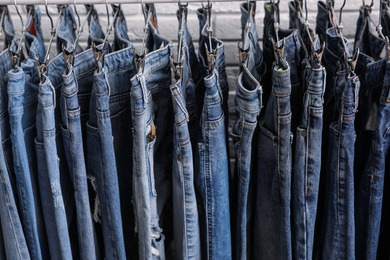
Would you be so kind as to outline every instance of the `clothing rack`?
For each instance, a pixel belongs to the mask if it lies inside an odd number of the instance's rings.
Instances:
[[[1,3],[3,5],[14,5],[15,3],[19,5],[38,5],[40,4],[45,5],[45,4],[49,5],[66,4],[74,4],[76,1],[76,4],[133,4],[141,4],[142,2],[147,3],[178,3],[181,1],[175,0],[143,0],[145,1],[137,0],[46,0],[48,1],[42,0],[2,0]],[[209,2],[237,2],[237,0],[210,0]],[[199,2],[206,2],[208,1],[202,0],[186,0],[182,3]],[[266,0],[256,0],[259,1],[268,1]]]

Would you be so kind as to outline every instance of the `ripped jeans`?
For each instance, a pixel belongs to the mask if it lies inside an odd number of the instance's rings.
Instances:
[[[139,255],[139,259],[157,259],[161,260],[165,259],[164,242],[164,237],[162,230],[159,226],[159,218],[157,210],[157,195],[154,174],[154,146],[156,142],[156,128],[154,120],[154,111],[153,113],[154,104],[151,93],[147,88],[144,75],[139,73],[131,79],[132,86],[130,94],[131,98],[133,129],[133,202],[135,211],[136,219],[135,231],[138,235]]]

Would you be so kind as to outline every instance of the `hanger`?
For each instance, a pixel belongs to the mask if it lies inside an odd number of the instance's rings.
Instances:
[[[8,49],[11,61],[12,68],[15,68],[16,65],[20,66],[21,54],[26,31],[26,28],[24,24],[23,19],[21,15],[17,6],[16,0],[14,0],[14,2],[15,8],[20,19],[22,27],[21,34],[19,41],[17,52],[15,53],[11,50],[11,46],[9,44]],[[28,12],[27,18],[29,21],[32,11],[33,8],[27,8]]]
[[[35,61],[37,65],[38,73],[41,82],[42,80],[42,76],[43,74],[47,75],[48,69],[48,63],[50,59],[50,52],[52,44],[53,41],[56,35],[58,27],[60,23],[60,17],[62,14],[64,8],[63,4],[59,6],[59,16],[56,24],[54,28],[54,25],[53,20],[48,10],[47,1],[48,0],[45,0],[45,7],[46,13],[50,20],[51,26],[51,35],[48,48],[47,48],[45,56],[43,62],[41,62],[40,63],[38,54],[35,54]]]
[[[206,29],[206,33],[208,37],[209,43],[209,49],[206,42],[205,44],[205,48],[207,57],[209,73],[210,73],[214,70],[216,62],[217,50],[219,47],[219,43],[215,49],[213,49],[212,44],[212,39],[211,16],[211,12],[212,4],[210,4],[210,0],[207,0],[207,5],[205,9],[208,22],[208,26]]]
[[[180,80],[182,77],[183,62],[182,51],[182,44],[184,31],[183,33],[184,19],[184,17],[183,17],[187,9],[188,3],[186,4],[181,4],[181,1],[179,0],[178,4],[179,8],[179,38],[178,53],[176,63],[171,56],[170,59],[172,68],[174,73],[174,77],[176,81]]]
[[[274,30],[276,38],[276,43],[272,36],[271,40],[273,47],[275,58],[276,64],[281,67],[286,69],[287,65],[284,59],[284,55],[285,39],[280,43],[279,39],[279,35],[278,35],[280,27],[279,20],[280,19],[279,14],[279,6],[280,0],[279,0],[275,4],[275,0],[272,0],[271,2],[273,10]]]
[[[239,41],[237,42],[237,46],[239,54],[240,63],[240,67],[241,69],[243,65],[247,65],[248,61],[248,59],[251,47],[251,43],[249,43],[249,45],[247,49],[244,49],[247,44],[247,42],[249,38],[249,32],[252,25],[249,21],[246,24],[245,28],[244,41],[242,47],[239,46]],[[254,16],[256,8],[256,1],[251,1],[247,0],[247,4],[249,12],[249,15],[253,15]]]
[[[78,23],[76,39],[75,40],[72,47],[73,47],[71,52],[68,52],[63,44],[62,45],[62,49],[64,57],[65,65],[65,70],[67,75],[69,72],[68,64],[74,65],[74,56],[77,44],[81,34],[82,34],[84,26],[90,15],[92,11],[92,8],[88,9],[87,16],[82,25],[81,26],[80,17],[77,11],[76,4],[76,0],[74,0],[73,4],[74,6],[75,13],[77,17]]]
[[[140,68],[141,69],[143,73],[144,69],[146,53],[145,47],[146,43],[146,39],[148,35],[149,23],[152,13],[150,10],[150,5],[147,10],[147,14],[145,24],[143,30],[144,32],[142,44],[140,54],[136,53],[135,48],[134,46],[134,61],[137,72]],[[144,14],[145,14],[145,11],[144,0],[141,0],[142,9]]]
[[[108,0],[105,1],[107,17],[108,20],[108,24],[105,37],[101,46],[101,49],[98,49],[94,42],[92,42],[92,48],[94,53],[95,63],[96,68],[99,73],[99,61],[102,67],[103,65],[104,67],[104,54],[105,46],[107,42],[108,37],[112,30],[112,26],[110,22],[110,17],[108,7]],[[119,12],[119,9],[116,11],[114,15],[114,22]]]
[[[344,0],[342,5],[340,9],[339,16],[339,22],[337,26],[337,30],[341,38],[344,52],[344,57],[347,67],[347,71],[346,75],[348,76],[351,75],[351,72],[354,71],[359,54],[359,48],[357,47],[352,56],[353,57],[350,56],[345,43],[342,31],[343,31],[342,20],[342,15],[343,9],[346,3],[346,0]]]

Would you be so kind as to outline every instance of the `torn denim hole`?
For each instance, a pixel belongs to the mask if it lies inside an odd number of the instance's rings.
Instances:
[[[164,251],[163,249],[164,245],[162,244],[164,240],[164,238],[162,234],[162,229],[158,226],[158,222],[152,222],[151,225],[152,227],[151,232],[152,242],[151,251],[153,256],[159,257],[160,255],[164,255],[164,252],[160,252],[160,250]]]
[[[101,223],[101,220],[99,216],[101,215],[101,211],[100,202],[97,191],[98,188],[97,187],[96,178],[94,177],[90,177],[89,179],[93,188],[95,195],[94,203],[93,218],[96,224],[97,223]]]

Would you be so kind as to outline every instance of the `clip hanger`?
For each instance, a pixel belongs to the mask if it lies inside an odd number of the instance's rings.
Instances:
[[[178,6],[179,4],[179,38],[178,53],[176,62],[175,63],[172,57],[170,57],[171,66],[174,73],[174,77],[176,81],[180,80],[182,78],[183,66],[182,46],[184,30],[183,32],[184,17],[183,16],[187,9],[188,3],[186,4],[181,4],[180,0],[179,0]]]
[[[134,49],[133,47],[134,57],[134,62],[136,70],[137,72],[140,68],[141,69],[143,73],[144,69],[146,53],[146,49],[145,47],[146,43],[146,39],[148,35],[149,24],[150,18],[151,20],[152,11],[150,10],[152,6],[150,6],[152,5],[148,6],[146,19],[144,28],[143,29],[144,32],[142,44],[140,54],[137,53],[134,46]],[[142,1],[141,3],[143,11],[144,15],[145,13],[144,1],[142,0],[140,0]]]
[[[50,59],[50,52],[53,40],[56,35],[60,22],[60,16],[61,16],[65,6],[61,5],[59,7],[59,13],[60,13],[56,24],[54,28],[53,20],[48,10],[47,1],[48,0],[45,0],[45,7],[46,13],[50,20],[51,24],[51,35],[49,43],[43,62],[41,62],[40,63],[38,54],[36,53],[34,57],[37,66],[38,74],[41,82],[43,80],[42,75],[47,75],[48,71],[48,63]]]
[[[12,52],[10,44],[8,47],[8,51],[10,56],[12,68],[15,68],[16,65],[20,65],[22,48],[24,41],[26,30],[22,17],[17,6],[16,0],[14,0],[14,2],[15,8],[20,19],[22,27],[20,39],[18,44],[18,48],[16,53]],[[27,9],[28,11],[27,19],[29,19],[32,13],[32,9],[28,7]]]
[[[69,52],[65,47],[62,43],[62,49],[64,57],[65,69],[67,75],[69,72],[68,64],[74,65],[75,52],[79,38],[83,31],[84,26],[92,12],[92,8],[86,9],[88,10],[86,19],[84,21],[82,25],[81,26],[80,17],[77,11],[76,4],[76,0],[74,0],[74,8],[76,15],[78,19],[77,35],[72,47],[72,51]]]
[[[104,54],[105,48],[107,41],[108,37],[110,34],[112,30],[112,26],[110,22],[110,17],[108,9],[108,0],[106,0],[105,6],[106,4],[106,9],[108,24],[105,37],[102,44],[100,45],[101,47],[100,49],[96,46],[94,42],[92,42],[92,47],[94,55],[95,61],[95,65],[98,72],[99,72],[99,61],[102,67],[104,67]],[[114,16],[114,22],[119,12],[120,8],[118,8],[115,13]]]
[[[239,54],[240,66],[241,69],[243,65],[247,66],[248,62],[248,59],[252,43],[249,43],[249,45],[247,49],[244,49],[239,46],[239,42],[237,42],[237,46]]]

